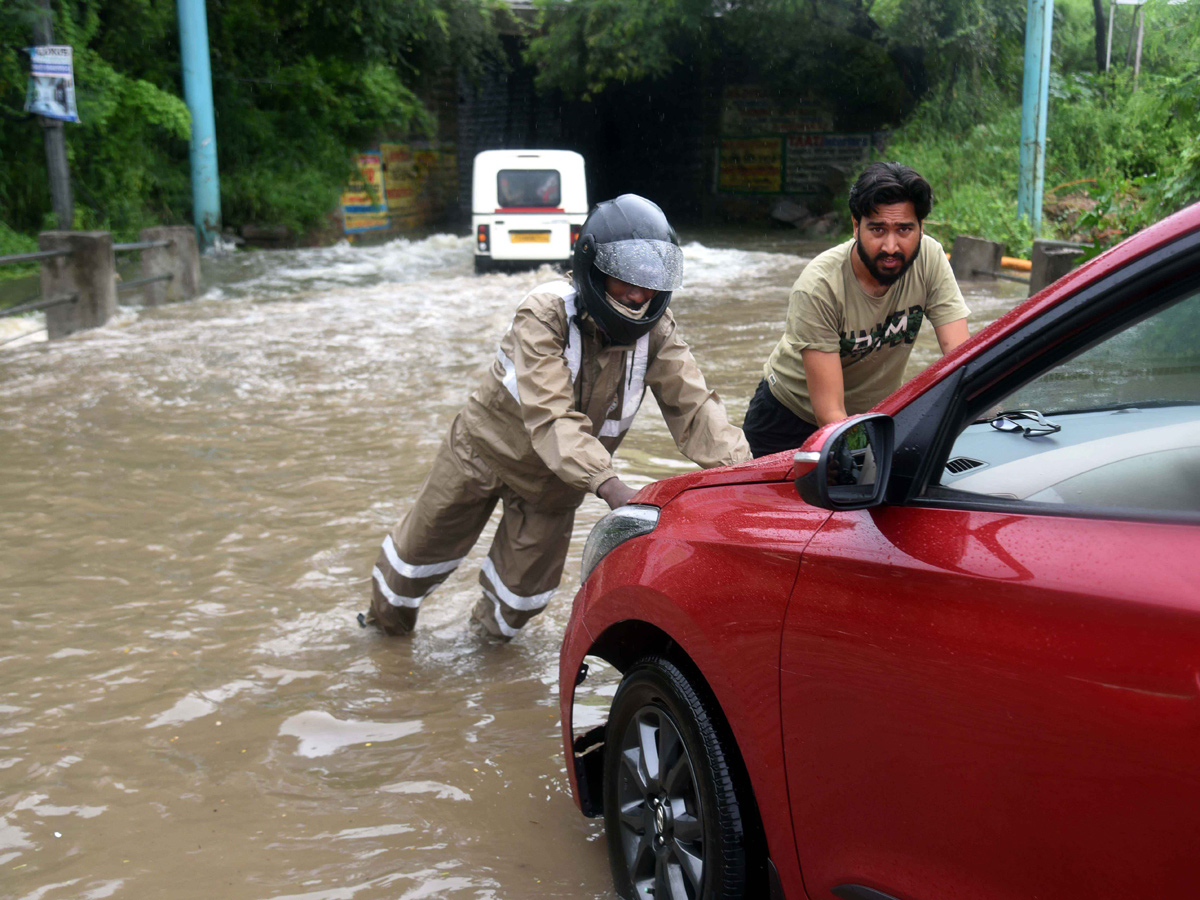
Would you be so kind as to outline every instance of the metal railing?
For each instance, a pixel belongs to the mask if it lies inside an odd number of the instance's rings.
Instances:
[[[19,304],[0,311],[0,318],[4,318],[47,309],[69,303],[77,303],[79,299],[77,292],[63,297],[44,299]],[[0,256],[0,265],[40,262],[45,260],[70,256],[72,251],[68,249],[53,250]],[[168,247],[175,243],[170,240],[116,243],[112,245],[114,253],[131,252]],[[172,280],[174,276],[171,272],[159,275],[118,282],[117,289],[119,293],[137,289],[149,284]]]
[[[76,292],[62,297],[38,300],[22,303],[0,311],[0,318],[4,318],[42,310],[67,303],[77,303],[80,297]],[[0,256],[0,265],[28,263],[69,256],[72,251],[65,249]],[[21,334],[4,340],[0,345],[16,340],[45,329],[44,328]]]
[[[40,300],[15,306],[4,310],[0,310],[0,318],[23,314],[29,312],[34,312],[69,303],[76,303],[79,299],[79,293],[73,293],[62,297]]]
[[[173,245],[175,241],[167,240],[159,240],[157,241],[134,242],[124,243],[114,243],[113,248],[114,252],[125,252],[168,247]]]
[[[65,237],[59,233],[44,233],[39,239],[40,246],[54,249],[0,256],[0,266],[26,264],[41,267],[41,291],[15,284],[5,291],[4,304],[13,304],[0,311],[0,319],[45,311],[45,322],[22,320],[33,329],[0,338],[0,346],[45,330],[53,340],[81,330],[103,326],[117,311],[118,295],[141,290],[144,302],[151,307],[171,300],[190,299],[196,295],[199,283],[199,259],[193,231],[189,226],[165,226],[142,230],[139,241],[114,242],[110,233],[75,233]],[[118,254],[141,253],[141,271],[134,271],[137,261]],[[122,280],[121,271],[140,276]],[[58,259],[69,260],[66,264],[49,262]]]
[[[174,277],[173,273],[166,273],[155,276],[150,276],[132,280],[119,282],[117,286],[117,291],[120,292],[136,289],[148,284],[172,280]]]
[[[31,253],[0,256],[0,265],[15,264],[38,261],[59,257],[69,256],[72,251],[68,249],[58,249],[60,250],[40,251]]]
[[[5,345],[27,337],[47,331],[47,327],[40,327],[12,336],[0,341],[0,347]]]

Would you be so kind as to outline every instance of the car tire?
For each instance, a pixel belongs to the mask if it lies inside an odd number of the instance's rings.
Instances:
[[[621,900],[732,900],[745,896],[747,861],[743,821],[730,767],[731,757],[701,689],[673,663],[662,657],[647,657],[628,669],[614,697],[606,730],[603,789],[605,829],[614,884]]]
[[[476,275],[489,273],[493,268],[491,257],[476,255],[474,258],[474,270]]]

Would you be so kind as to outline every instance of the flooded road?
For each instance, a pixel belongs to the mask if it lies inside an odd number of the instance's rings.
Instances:
[[[490,528],[469,559],[425,604],[412,639],[387,639],[357,627],[379,542],[406,508],[455,412],[489,362],[523,292],[552,272],[473,276],[469,239],[442,235],[380,246],[242,254],[204,261],[204,298],[158,309],[128,310],[106,328],[52,343],[12,342],[0,356],[0,896],[27,900],[121,897],[338,900],[388,898],[598,898],[611,896],[602,827],[580,816],[569,798],[558,728],[557,657],[587,531],[607,508],[593,497],[581,508],[562,588],[548,610],[507,647],[483,645],[465,629]],[[814,247],[798,245],[789,234],[685,233],[686,283],[671,305],[705,372],[738,423],[784,320],[788,288]],[[679,456],[649,395],[617,463],[620,475],[634,485],[694,468]],[[964,285],[975,331],[1017,302],[1020,285]],[[910,375],[936,358],[936,343],[927,327],[914,354]]]

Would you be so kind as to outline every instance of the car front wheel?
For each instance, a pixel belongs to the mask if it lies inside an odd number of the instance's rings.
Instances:
[[[709,709],[707,699],[678,667],[662,657],[647,657],[628,669],[615,695],[607,727],[604,782],[604,816],[611,868],[618,895],[625,900],[729,900],[744,897],[747,862],[742,817],[730,772],[728,754]]]

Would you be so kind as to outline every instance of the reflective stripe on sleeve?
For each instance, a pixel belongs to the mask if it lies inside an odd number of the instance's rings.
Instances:
[[[568,323],[568,337],[563,357],[567,363],[572,385],[576,382],[581,367],[582,355],[582,340],[576,318],[577,309],[576,304],[577,293],[574,288],[565,282],[554,282],[537,287],[532,293],[554,293],[562,299]],[[501,344],[497,349],[497,359],[504,370],[503,385],[518,404],[521,405],[514,362],[504,351]],[[643,363],[643,377],[645,367]]]
[[[569,327],[568,344],[565,350],[565,357],[568,364],[572,385],[576,382],[581,367],[582,347],[580,332],[577,322],[576,293],[573,289],[565,294],[561,294]]]
[[[406,562],[400,558],[390,533],[383,542],[383,550],[391,567],[400,576],[411,579],[418,579],[438,575],[443,575],[453,571],[464,560],[465,556],[452,560],[424,565],[414,565]]]
[[[531,611],[543,609],[557,590],[557,587],[532,596],[522,596],[515,593],[505,586],[500,578],[493,562],[490,557],[485,557],[481,569],[484,575],[489,579],[495,590],[495,594],[508,606],[519,611]]]
[[[500,346],[497,350],[497,358],[504,369],[504,377],[502,383],[519,405],[521,403],[518,391],[517,382],[514,363],[506,354]]]

